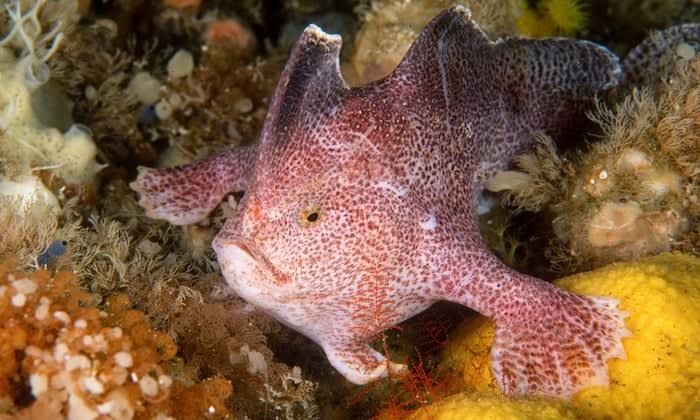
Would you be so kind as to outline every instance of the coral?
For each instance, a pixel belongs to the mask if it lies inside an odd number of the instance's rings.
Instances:
[[[458,1],[444,0],[436,1],[414,0],[373,0],[367,9],[361,10],[362,23],[355,40],[352,56],[343,68],[345,77],[350,85],[360,85],[385,76],[394,69],[418,35],[422,28],[441,11],[459,3],[471,9],[473,18],[492,39],[514,34],[515,22],[518,9],[516,0],[498,1]]]
[[[558,35],[572,36],[584,29],[587,25],[588,17],[585,11],[589,6],[585,0],[545,0],[537,1],[534,5],[524,0],[520,2],[521,14],[516,23],[519,32],[524,35],[534,37],[546,37]]]
[[[75,199],[66,202],[60,213],[37,202],[23,214],[16,213],[16,198],[0,197],[0,225],[5,226],[0,244],[0,259],[16,257],[16,266],[26,270],[38,267],[40,258],[57,238],[68,243],[63,255],[56,256],[49,261],[49,268],[73,271],[83,286],[104,300],[120,292],[126,292],[134,306],[145,312],[150,324],[174,339],[184,360],[180,363],[191,379],[203,379],[215,376],[225,376],[238,391],[226,401],[233,412],[255,416],[268,410],[293,416],[315,411],[315,384],[302,376],[300,369],[277,362],[267,343],[266,334],[279,335],[280,325],[226,291],[223,278],[213,273],[214,267],[206,229],[193,227],[182,233],[164,224],[153,224],[139,217],[134,197],[119,194],[118,183],[106,189],[113,192],[104,196],[104,202],[114,204],[105,207],[103,216],[94,216],[83,222],[76,216]],[[125,217],[131,224],[126,225],[119,222],[117,217]]]
[[[231,384],[220,378],[193,384],[193,378],[180,378],[181,373],[170,368],[177,352],[176,344],[166,335],[151,329],[143,313],[129,309],[128,299],[123,295],[115,295],[107,301],[103,312],[96,305],[96,297],[80,290],[76,276],[69,272],[51,273],[47,271],[24,273],[14,272],[10,261],[4,261],[0,266],[0,332],[2,347],[0,351],[0,397],[5,401],[3,413],[36,418],[52,418],[61,417],[89,419],[105,416],[109,418],[139,418],[174,417],[192,418],[215,414],[220,417],[231,416],[223,402],[232,392]]]
[[[170,49],[152,44],[138,46],[146,51],[138,53],[121,46],[115,22],[106,19],[97,21],[90,25],[81,25],[67,35],[54,61],[52,70],[56,80],[66,91],[75,104],[74,117],[91,128],[101,159],[113,166],[123,166],[155,161],[156,157],[155,148],[139,128],[139,122],[141,106],[140,97],[131,89],[133,80],[135,87],[144,81],[145,74],[159,82],[165,72],[163,63]],[[153,101],[160,99],[157,89]],[[151,88],[149,94],[154,94]]]
[[[240,39],[224,37],[208,45],[200,63],[187,78],[168,80],[162,91],[162,98],[156,107],[167,109],[160,124],[155,128],[160,136],[167,137],[170,145],[160,163],[167,166],[177,163],[185,163],[231,146],[253,142],[257,137],[267,110],[267,101],[271,94],[282,66],[281,57],[275,56],[265,59],[258,57],[252,59],[249,55],[250,49],[240,49]]]
[[[75,12],[69,8],[61,12],[53,10],[53,25],[46,29],[40,18],[46,1],[38,0],[27,9],[19,2],[8,11],[12,24],[0,42],[0,83],[4,87],[0,93],[0,157],[16,166],[42,165],[50,168],[68,184],[91,184],[102,167],[95,161],[97,150],[90,134],[90,130],[83,126],[74,124],[64,133],[50,125],[41,116],[60,112],[68,106],[54,94],[55,104],[45,96],[51,94],[46,90],[51,74],[47,62],[52,59],[60,47],[63,37],[64,23],[70,19],[61,17]]]
[[[521,210],[537,211],[551,214],[554,236],[549,251],[554,263],[561,269],[573,269],[600,266],[613,261],[626,260],[670,250],[698,253],[700,238],[696,229],[700,207],[698,192],[700,177],[700,57],[689,60],[678,57],[671,77],[656,87],[657,92],[650,89],[635,90],[612,110],[602,105],[591,116],[602,130],[601,138],[584,152],[571,156],[560,155],[550,139],[539,135],[536,149],[514,158],[515,170],[498,173],[489,186],[492,191],[505,191],[504,202]]]
[[[569,405],[585,418],[694,418],[700,405],[700,374],[697,368],[697,354],[700,344],[700,258],[686,255],[668,253],[635,262],[611,265],[598,270],[560,279],[555,283],[579,294],[612,296],[620,299],[620,307],[630,314],[625,323],[633,335],[623,341],[628,358],[609,361],[609,388],[593,387],[582,391],[573,397]],[[488,394],[500,393],[491,373],[490,350],[494,334],[494,323],[482,317],[474,317],[466,322],[458,331],[444,353],[445,362],[452,366],[463,366],[465,389]]]

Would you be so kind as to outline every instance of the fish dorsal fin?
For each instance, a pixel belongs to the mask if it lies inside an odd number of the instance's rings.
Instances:
[[[384,81],[386,87],[394,91],[419,98],[428,96],[441,95],[445,101],[458,96],[463,96],[464,86],[478,83],[477,74],[479,67],[486,64],[493,48],[492,43],[475,22],[471,20],[471,12],[463,6],[455,6],[439,14],[424,28],[397,67]]]
[[[264,124],[261,140],[263,148],[267,142],[284,143],[284,138],[291,135],[300,124],[308,125],[311,120],[338,103],[348,88],[340,72],[339,57],[342,41],[340,36],[328,34],[312,23],[305,29],[297,42],[281,75],[269,107],[269,112]]]
[[[486,119],[487,114],[505,117],[528,129],[541,130],[553,135],[560,134],[583,116],[583,110],[598,92],[617,85],[621,69],[616,56],[603,47],[587,41],[560,38],[540,40],[513,38],[491,41],[472,19],[469,10],[461,6],[456,6],[438,15],[421,33],[397,68],[383,82],[383,89],[403,94],[403,103],[410,104],[412,109],[431,111],[442,108],[447,127],[453,130],[464,122],[483,123],[485,127],[492,126],[498,121]],[[518,127],[506,127],[510,133]]]
[[[509,115],[519,119],[528,130],[542,131],[556,139],[567,138],[584,129],[587,122],[585,114],[591,107],[596,96],[616,86],[619,82],[621,71],[618,57],[606,48],[590,41],[564,38],[539,39],[508,38],[494,42],[494,61],[502,71],[497,80],[504,91],[504,99],[508,106]]]
[[[460,59],[470,54],[475,61],[481,58],[473,53],[486,50],[491,47],[491,43],[486,35],[471,18],[471,11],[463,6],[455,6],[444,11],[431,20],[421,32],[392,74],[395,77],[400,77],[406,74],[425,74],[425,72],[435,73],[434,65],[440,55],[447,53],[454,59]]]

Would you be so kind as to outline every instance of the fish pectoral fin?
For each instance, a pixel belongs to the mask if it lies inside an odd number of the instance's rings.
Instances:
[[[139,167],[139,173],[135,181],[129,186],[140,195],[139,204],[146,210],[146,215],[152,218],[166,220],[175,225],[186,225],[198,222],[205,218],[227,194],[245,190],[252,174],[257,154],[255,146],[230,149],[195,163],[170,168],[158,169]]]
[[[608,360],[612,358],[625,358],[625,353],[621,339],[630,335],[624,324],[625,313],[617,308],[617,301],[611,298],[579,296],[563,290],[552,288],[552,298],[546,300],[547,304],[539,310],[521,311],[505,318],[496,320],[496,334],[491,353],[494,376],[505,394],[536,394],[568,399],[581,390],[593,386],[608,386]]]
[[[405,365],[392,362],[365,343],[342,341],[328,341],[321,344],[332,366],[349,381],[359,385],[363,385],[385,377],[390,374],[397,374],[403,371],[407,368]]]

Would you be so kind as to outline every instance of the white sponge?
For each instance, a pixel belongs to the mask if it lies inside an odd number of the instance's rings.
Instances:
[[[56,174],[69,184],[89,184],[93,182],[95,175],[104,167],[96,162],[97,149],[90,135],[90,130],[83,126],[73,125],[65,134],[54,128],[45,126],[38,120],[32,107],[30,83],[28,84],[25,75],[25,69],[32,57],[27,57],[17,61],[12,54],[0,47],[0,86],[4,86],[0,91],[0,157],[21,166],[34,165],[55,167]]]

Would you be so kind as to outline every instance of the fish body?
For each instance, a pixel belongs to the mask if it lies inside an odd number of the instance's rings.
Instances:
[[[68,241],[61,239],[57,239],[52,242],[37,258],[37,265],[40,267],[45,267],[49,264],[51,260],[57,257],[64,255],[68,247]]]
[[[340,36],[328,35],[311,24],[296,44],[273,97],[259,142],[254,146],[232,149],[191,165],[160,170],[142,169],[132,187],[142,195],[140,202],[150,216],[181,225],[201,220],[231,191],[246,191],[235,215],[228,219],[212,243],[225,279],[241,297],[320,344],[332,365],[351,382],[364,384],[405,368],[368,346],[375,335],[420,312],[441,299],[460,303],[494,319],[497,328],[492,354],[494,374],[503,391],[510,394],[542,394],[566,398],[591,385],[607,385],[607,360],[624,356],[625,316],[613,298],[579,296],[509,268],[485,247],[476,223],[477,195],[494,171],[504,168],[515,153],[529,146],[536,130],[559,138],[579,126],[596,95],[617,84],[621,74],[617,57],[604,48],[589,42],[567,39],[531,40],[512,38],[491,42],[470,18],[468,10],[458,6],[437,16],[424,30],[394,72],[384,79],[359,87],[348,88],[339,71]]]

